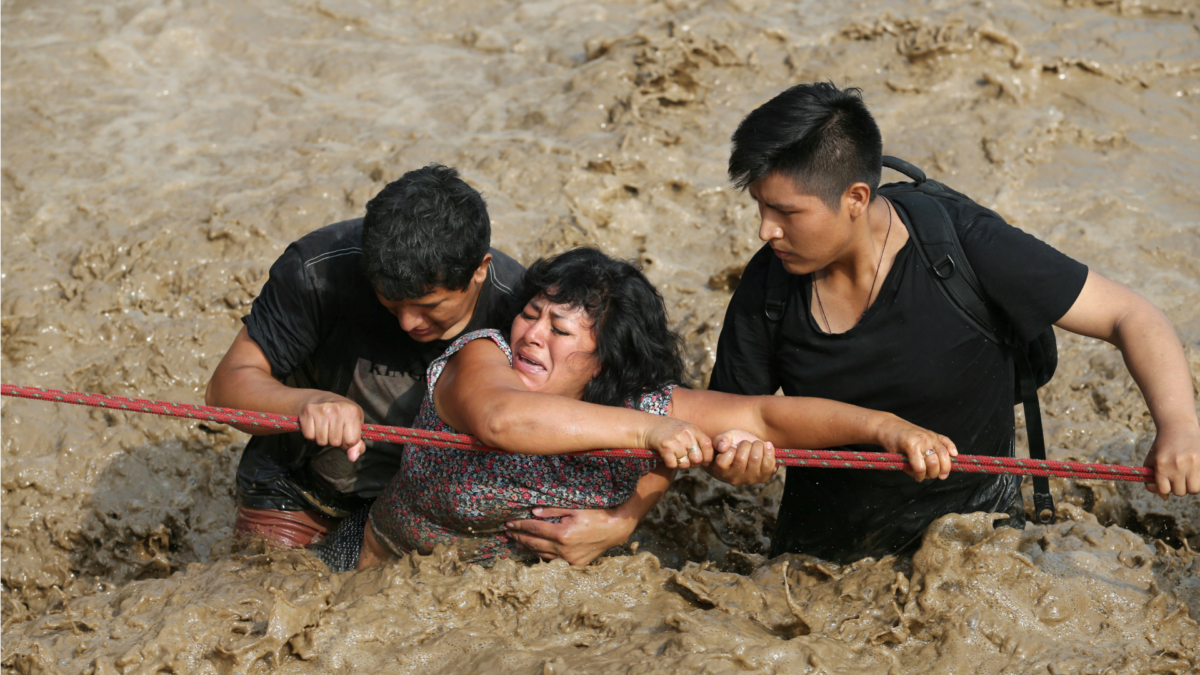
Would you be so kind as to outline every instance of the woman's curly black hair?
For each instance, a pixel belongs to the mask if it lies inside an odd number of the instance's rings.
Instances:
[[[663,298],[637,267],[629,262],[613,258],[593,248],[576,248],[552,257],[539,259],[529,267],[524,276],[524,305],[536,296],[543,296],[550,302],[582,309],[592,321],[600,372],[585,387],[583,401],[621,407],[628,401],[636,403],[643,394],[682,382],[681,337],[669,327]]]

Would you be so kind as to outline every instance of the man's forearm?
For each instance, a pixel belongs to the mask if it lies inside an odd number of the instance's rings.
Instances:
[[[1170,322],[1163,313],[1148,302],[1122,318],[1109,341],[1121,351],[1127,367],[1142,393],[1152,417],[1159,429],[1176,424],[1197,425],[1197,418],[1193,385],[1188,364],[1180,342]]]
[[[1090,272],[1075,303],[1055,325],[1066,330],[1109,342],[1119,349],[1132,376],[1139,387],[1156,426],[1155,438],[1144,463],[1155,471],[1156,480],[1146,488],[1161,495],[1200,494],[1200,425],[1197,420],[1194,390],[1189,367],[1178,337],[1166,316],[1146,298],[1094,272]]]
[[[305,438],[322,446],[343,447],[351,461],[356,461],[365,450],[365,444],[361,437],[363,414],[361,407],[349,399],[327,391],[291,388],[277,381],[264,369],[249,364],[225,369],[219,366],[210,383],[205,399],[212,405],[298,416],[301,433]],[[236,425],[239,430],[252,435],[269,435],[283,432],[276,429]]]
[[[206,405],[288,415],[300,415],[305,403],[325,392],[308,389],[297,389],[284,385],[272,376],[270,363],[262,349],[250,336],[244,326],[238,333],[229,349],[217,366],[206,388],[205,399]],[[268,435],[282,432],[272,429],[235,425],[241,431],[255,435]]]
[[[797,447],[819,448],[853,444],[878,444],[880,428],[897,418],[890,414],[822,398],[778,396],[740,396],[708,390],[688,390],[680,388],[674,394],[672,416],[695,424],[712,437],[730,430],[742,430],[782,448]]]
[[[305,402],[318,392],[312,390],[292,388],[279,382],[265,372],[253,367],[243,367],[224,371],[218,370],[210,381],[205,394],[206,405],[287,415],[298,415]],[[234,425],[239,430],[254,435],[268,435],[282,432],[269,428]]]
[[[1169,320],[1156,306],[1143,296],[1095,272],[1090,272],[1082,289],[1068,312],[1054,324],[1060,328],[1108,342],[1121,351],[1127,367],[1139,387],[1160,432],[1169,427],[1180,425],[1192,427],[1196,425],[1195,401],[1188,363],[1179,340]]]
[[[769,396],[758,398],[764,425],[763,439],[772,441],[779,447],[812,447],[821,448],[855,444],[879,444],[879,427],[893,416],[889,414],[827,399],[800,397]]]

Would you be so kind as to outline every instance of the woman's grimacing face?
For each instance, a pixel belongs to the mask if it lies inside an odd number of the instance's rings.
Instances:
[[[585,385],[600,372],[600,363],[595,355],[596,343],[591,320],[582,309],[549,302],[544,296],[539,295],[533,298],[514,319],[511,332],[514,371],[530,391],[561,395],[581,400]]]

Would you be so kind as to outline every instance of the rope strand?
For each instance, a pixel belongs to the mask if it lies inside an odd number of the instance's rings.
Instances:
[[[283,432],[300,430],[299,419],[292,416],[190,404],[185,404],[3,384],[0,388],[0,395],[132,412],[136,412],[277,430]],[[953,461],[953,471],[972,473],[1009,474],[1081,479],[1139,482],[1154,482],[1153,469],[1142,467],[959,454]],[[901,454],[826,450],[776,449],[777,462],[783,466],[888,470],[908,469],[907,457]],[[362,439],[399,444],[414,443],[450,449],[501,452],[507,451],[482,445],[473,436],[399,427],[363,424]],[[580,457],[658,458],[657,452],[641,449],[606,449],[571,453]]]

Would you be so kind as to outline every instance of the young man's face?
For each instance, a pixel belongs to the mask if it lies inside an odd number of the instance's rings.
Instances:
[[[453,290],[435,286],[428,294],[421,297],[407,300],[390,300],[376,292],[379,302],[398,319],[402,329],[418,342],[425,342],[454,338],[469,324],[477,303],[481,285],[486,279],[487,272],[492,256],[488,252],[465,289]]]
[[[852,223],[844,197],[838,210],[833,210],[820,198],[800,191],[791,177],[775,172],[750,185],[749,191],[759,205],[760,219],[759,238],[770,245],[789,273],[796,274],[807,274],[823,268],[836,259],[847,249],[852,237]]]

